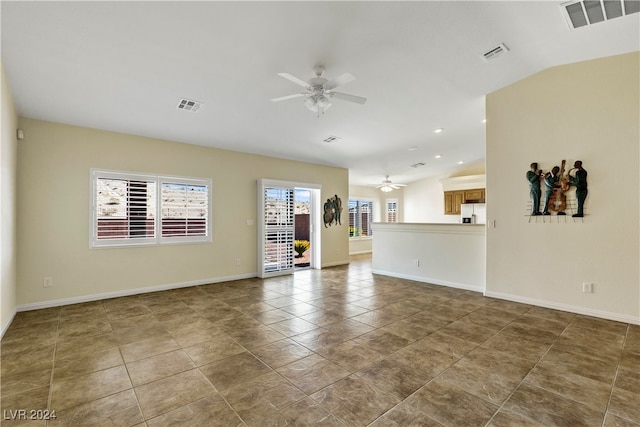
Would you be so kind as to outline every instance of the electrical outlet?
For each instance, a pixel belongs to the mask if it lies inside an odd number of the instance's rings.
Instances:
[[[236,258],[236,265],[241,265],[241,258]]]
[[[582,292],[585,293],[593,293],[593,284],[589,282],[583,282],[582,285]]]
[[[52,287],[53,285],[53,281],[52,277],[45,277],[43,280],[43,287]]]
[[[418,267],[420,266],[420,262],[419,259],[415,259],[413,263],[414,265],[414,266]]]

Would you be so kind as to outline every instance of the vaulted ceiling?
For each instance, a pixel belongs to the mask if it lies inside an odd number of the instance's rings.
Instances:
[[[2,2],[2,58],[19,116],[348,168],[352,185],[376,185],[388,174],[394,183],[408,183],[430,176],[450,175],[463,166],[485,159],[484,95],[535,73],[557,65],[640,50],[640,13],[630,15],[571,30],[563,14],[560,1],[290,2],[92,2]],[[305,108],[302,97],[275,103],[269,99],[300,92],[301,87],[277,75],[283,71],[306,81],[313,76],[313,66],[324,65],[329,80],[349,71],[357,78],[337,90],[368,98],[364,105],[334,99],[332,107],[321,117]],[[204,104],[195,114],[176,108],[183,97]],[[503,43],[509,50],[487,63],[482,54]],[[339,138],[329,143],[322,141],[331,135]]]

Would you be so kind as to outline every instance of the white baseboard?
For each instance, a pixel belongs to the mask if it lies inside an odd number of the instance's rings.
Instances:
[[[372,272],[373,274],[377,274],[394,277],[416,281],[426,283],[473,291],[482,293],[484,290],[484,285],[476,285],[453,282],[440,280],[426,277],[403,274],[381,270],[373,269]]]
[[[350,256],[357,255],[368,254],[372,254],[372,250],[365,250],[363,251],[358,251],[350,252],[349,254]]]
[[[347,261],[339,261],[331,263],[322,264],[322,268],[334,267],[335,266],[347,265],[349,264],[349,260],[345,260]]]
[[[237,280],[258,277],[255,272],[250,274],[246,274],[234,276],[221,277],[161,285],[117,291],[60,299],[19,305],[16,310],[18,312],[42,309],[67,305],[88,302],[120,297],[154,292],[182,288]]]
[[[1,330],[0,331],[0,341],[4,336],[4,335],[8,329],[16,315],[17,311],[18,310],[14,309],[6,322],[2,326]]]
[[[484,296],[533,305],[558,310],[579,314],[611,320],[631,324],[640,325],[640,318],[622,314],[587,308],[583,307],[564,304],[514,295],[497,292],[485,291]]]

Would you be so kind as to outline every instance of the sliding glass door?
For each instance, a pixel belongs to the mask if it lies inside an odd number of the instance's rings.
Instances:
[[[295,188],[308,188],[319,196],[320,186],[311,184],[305,184],[283,181],[260,179],[258,183],[258,222],[258,273],[260,277],[268,277],[293,273],[295,265],[294,259],[295,253]],[[312,233],[316,222],[312,202],[311,207],[312,234],[311,243],[319,248],[319,233]],[[319,262],[311,261],[311,268],[318,268]]]

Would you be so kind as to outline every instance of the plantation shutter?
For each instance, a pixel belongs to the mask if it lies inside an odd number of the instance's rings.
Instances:
[[[207,186],[165,181],[161,186],[161,237],[170,239],[179,237],[202,236],[207,236],[207,224],[208,208],[209,204]]]
[[[129,243],[142,244],[155,242],[156,194],[156,181],[132,175],[102,173],[93,180],[95,188],[93,192],[94,198],[94,214],[93,218],[95,233],[93,237],[94,246],[109,245],[120,242],[124,244]]]
[[[395,200],[388,200],[387,203],[387,222],[390,223],[395,223],[398,221],[397,214],[397,201]]]
[[[268,180],[260,180],[258,184],[259,230],[259,271],[260,277],[267,277],[292,273],[294,268],[294,237],[295,233],[294,214],[294,187],[286,184]]]

